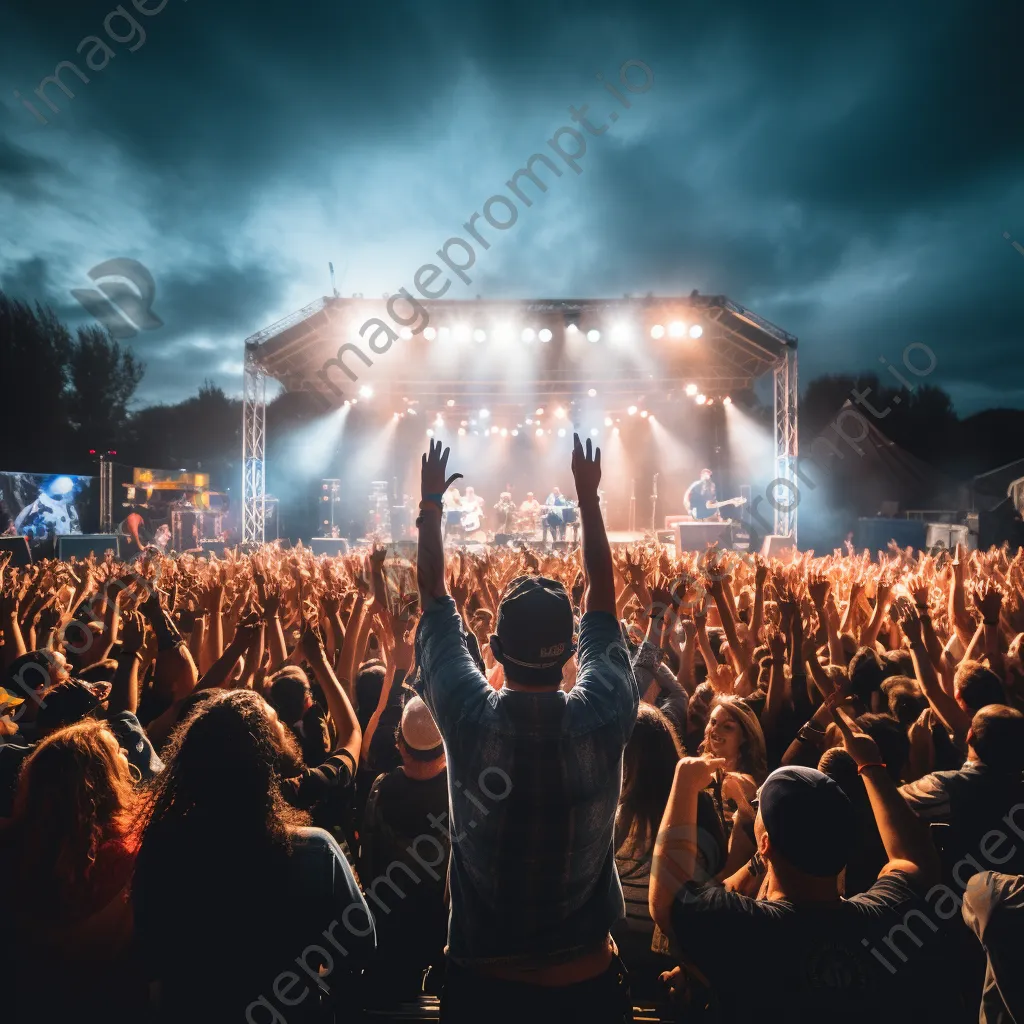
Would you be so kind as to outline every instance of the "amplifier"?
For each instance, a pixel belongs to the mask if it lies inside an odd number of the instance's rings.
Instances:
[[[23,536],[6,536],[0,538],[0,552],[11,552],[11,558],[8,564],[13,567],[25,567],[31,565],[33,561],[27,539]]]
[[[343,538],[313,538],[310,543],[311,550],[316,555],[330,555],[334,556],[347,554],[349,551],[349,544],[347,539]]]
[[[782,535],[769,535],[764,538],[761,549],[761,555],[765,558],[780,557],[787,551],[794,547],[793,541],[791,537]]]
[[[80,535],[63,535],[57,538],[57,555],[62,560],[67,560],[72,557],[87,558],[91,552],[98,559],[102,560],[107,550],[112,550],[118,558],[120,554],[118,538],[116,534],[82,534]]]
[[[967,548],[968,542],[968,527],[964,525],[941,523],[926,523],[926,538],[925,545],[929,549],[940,547],[953,551],[958,543],[963,543]]]
[[[676,522],[677,538],[677,548],[678,552],[687,551],[704,552],[709,544],[717,543],[724,548],[732,548],[733,523],[730,521],[716,522],[704,521]]]
[[[855,534],[855,546],[859,549],[867,548],[873,555],[879,551],[885,551],[890,541],[895,541],[900,548],[912,547],[918,551],[926,547],[926,529],[924,521],[897,518],[875,517],[862,517],[858,519]]]

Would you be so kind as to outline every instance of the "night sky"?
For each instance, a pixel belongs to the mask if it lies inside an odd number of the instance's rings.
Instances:
[[[70,289],[90,287],[88,269],[115,256],[140,260],[157,282],[153,311],[164,323],[130,342],[148,367],[138,402],[175,401],[194,393],[205,377],[238,394],[243,338],[330,291],[327,261],[335,262],[341,294],[394,292],[510,178],[585,103],[591,123],[609,129],[588,139],[578,175],[567,169],[478,259],[471,286],[456,281],[449,298],[619,296],[625,293],[726,294],[801,338],[801,380],[824,373],[876,369],[916,341],[931,346],[939,362],[929,381],[948,389],[962,415],[989,406],[1024,406],[1020,345],[1024,340],[1024,257],[1003,234],[1024,243],[1024,7],[1018,2],[791,3],[744,0],[732,3],[447,2],[241,4],[222,0],[163,0],[127,0],[119,15],[111,0],[5,0],[0,25],[0,287],[17,298],[47,301],[73,326],[90,321]],[[655,77],[648,92],[625,94],[618,71],[627,60],[646,63]],[[66,67],[60,78],[75,96],[47,87],[55,112],[34,92],[60,61],[74,61],[89,83]],[[599,73],[629,98],[626,111],[598,79]],[[44,125],[15,95],[16,89],[50,122]]]

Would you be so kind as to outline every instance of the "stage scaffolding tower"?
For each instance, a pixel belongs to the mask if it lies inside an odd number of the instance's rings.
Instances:
[[[243,414],[242,491],[243,495],[242,514],[242,544],[260,544],[264,542],[264,532],[266,505],[265,475],[266,403],[266,373],[256,357],[256,344],[246,343],[243,378]]]
[[[797,512],[800,500],[800,493],[797,482],[798,466],[798,392],[797,345],[794,339],[788,343],[783,355],[774,370],[774,430],[776,461],[776,477],[772,482],[769,498],[774,511],[775,535],[789,537],[797,546]]]

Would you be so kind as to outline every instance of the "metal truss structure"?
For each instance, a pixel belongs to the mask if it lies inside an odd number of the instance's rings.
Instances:
[[[265,471],[266,411],[266,373],[258,358],[256,343],[246,342],[243,377],[242,472],[243,503],[242,508],[242,544],[263,544],[266,508]]]

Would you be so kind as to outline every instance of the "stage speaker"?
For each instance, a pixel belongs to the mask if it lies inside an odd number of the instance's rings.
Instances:
[[[496,533],[494,537],[494,544],[498,546],[503,546],[508,544],[512,539],[512,535],[504,533]]]
[[[793,548],[794,545],[791,537],[779,535],[769,535],[764,538],[761,549],[761,554],[763,558],[782,557],[783,553]]]
[[[315,556],[325,554],[333,556],[347,554],[349,551],[349,542],[344,538],[313,538],[310,543],[311,549]]]
[[[858,519],[855,534],[855,546],[859,549],[867,548],[873,554],[878,551],[885,551],[890,541],[895,541],[900,548],[913,547],[916,551],[926,548],[926,526],[922,520],[876,517],[863,517]]]
[[[114,534],[84,534],[80,535],[66,535],[58,537],[58,559],[67,560],[73,557],[86,558],[92,552],[97,559],[102,560],[107,550],[113,550],[116,557],[120,557],[118,536]]]
[[[958,543],[963,543],[967,548],[968,542],[968,529],[966,525],[939,523],[926,523],[926,546],[929,550],[940,547],[953,551]]]
[[[11,558],[8,564],[13,567],[23,567],[31,565],[33,561],[27,539],[23,536],[0,537],[0,552],[11,552]]]

